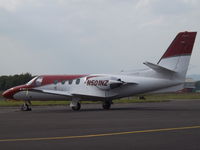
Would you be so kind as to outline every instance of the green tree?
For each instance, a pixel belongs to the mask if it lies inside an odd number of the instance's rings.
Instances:
[[[12,75],[8,76],[0,76],[0,90],[5,90],[12,87],[19,85],[25,84],[26,83],[34,77],[29,73],[26,73],[24,74],[16,75],[18,74],[11,76]]]

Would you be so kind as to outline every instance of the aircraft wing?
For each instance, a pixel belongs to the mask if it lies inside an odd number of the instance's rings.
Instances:
[[[70,93],[72,92],[66,91],[62,91],[54,90],[50,90],[36,89],[32,89],[30,90],[29,88],[29,91],[33,91],[43,93],[62,96],[71,97],[75,97],[73,96],[80,97],[84,97],[82,96],[87,97],[93,97],[95,96],[87,93],[77,92]],[[96,93],[97,94],[96,97],[101,97],[102,95],[100,92],[99,95]]]
[[[95,96],[89,92],[88,94],[88,92],[74,91],[68,92],[70,91],[64,91],[54,90],[38,89],[29,89],[29,91],[32,91],[42,93],[56,95],[69,97],[73,97],[75,96],[80,97],[78,96],[84,97],[82,96],[89,97],[93,97]],[[128,81],[124,82],[126,81],[114,81],[114,80],[108,85],[109,87],[109,89],[114,89],[122,86],[137,85],[139,84],[137,83]],[[101,90],[93,92],[97,95],[95,97],[103,97],[101,96],[106,94],[103,91],[106,89],[101,89],[100,87]]]
[[[30,91],[40,92],[43,93],[57,95],[68,96],[69,97],[73,96],[70,92],[66,91],[50,90],[46,90],[40,89],[42,90],[38,89],[31,89]]]

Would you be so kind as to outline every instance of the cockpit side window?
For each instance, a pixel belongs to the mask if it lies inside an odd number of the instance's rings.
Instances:
[[[38,77],[35,82],[36,86],[41,86],[43,79],[43,77]]]

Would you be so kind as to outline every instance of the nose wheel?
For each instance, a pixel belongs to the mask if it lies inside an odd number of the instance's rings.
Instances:
[[[30,106],[31,104],[31,102],[29,101],[25,101],[25,102],[21,107],[21,111],[31,111],[32,110]]]

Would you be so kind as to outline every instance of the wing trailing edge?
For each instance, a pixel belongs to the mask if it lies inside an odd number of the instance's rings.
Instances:
[[[43,93],[57,95],[66,96],[70,97],[73,96],[70,92],[64,91],[60,91],[56,90],[58,91],[54,90],[46,90],[40,89],[42,90],[38,89],[32,89],[30,90],[29,88],[29,91],[33,91]]]

